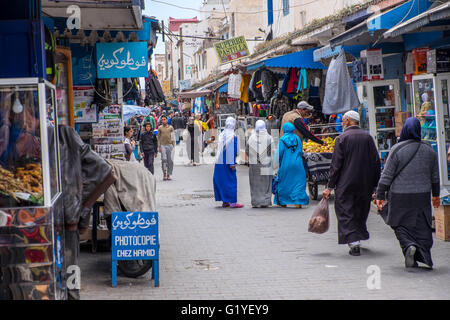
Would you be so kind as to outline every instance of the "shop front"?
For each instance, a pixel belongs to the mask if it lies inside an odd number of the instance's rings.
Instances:
[[[448,195],[450,186],[449,165],[450,129],[450,113],[448,96],[450,88],[450,39],[446,31],[450,23],[450,3],[435,4],[426,11],[386,31],[382,36],[388,41],[400,39],[405,43],[405,69],[404,79],[408,89],[407,96],[411,102],[408,106],[408,111],[414,116],[420,120],[422,127],[422,139],[430,144],[438,154],[441,184],[444,188],[441,193],[442,197]]]
[[[62,134],[60,125],[75,126],[78,115],[98,122],[98,113],[88,115],[74,112],[75,79],[80,79],[80,73],[73,74],[73,66],[84,68],[85,73],[81,78],[91,84],[96,80],[96,69],[91,69],[92,51],[87,49],[89,41],[82,30],[65,32],[67,0],[63,6],[47,1],[18,1],[1,3],[0,43],[11,50],[2,50],[0,68],[0,131],[4,138],[0,144],[0,257],[0,299],[32,300],[37,299],[67,299],[68,288],[66,271],[70,263],[65,255],[67,228],[71,222],[67,220],[72,213],[66,212],[68,193],[73,192],[68,185],[70,173],[85,178],[76,165],[67,173],[67,145],[63,146],[60,141],[68,138]],[[123,6],[114,11],[123,15],[139,16],[138,21],[133,19],[129,30],[142,30],[141,9]],[[88,6],[91,12],[104,13],[102,5]],[[71,49],[74,41],[84,54],[81,58]],[[70,156],[71,162],[82,157],[74,149]],[[96,19],[95,15],[82,20],[87,23]],[[89,183],[96,188],[102,181]],[[104,161],[90,160],[91,165]],[[96,29],[91,25],[83,29]],[[103,29],[109,25],[104,22]],[[57,28],[60,23],[62,32]],[[53,10],[60,10],[60,15]],[[92,192],[92,197],[99,196]]]

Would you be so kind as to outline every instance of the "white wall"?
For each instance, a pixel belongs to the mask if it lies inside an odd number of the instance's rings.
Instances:
[[[283,0],[273,0],[273,22],[272,27],[273,33],[273,37],[276,38],[283,36],[295,30],[299,30],[316,19],[321,19],[334,14],[347,7],[357,4],[369,2],[371,0],[317,0],[313,2],[310,0],[289,0],[290,7],[288,15],[284,16],[282,9]],[[265,14],[264,24],[267,32],[269,32],[271,26],[268,25],[268,13]],[[264,9],[267,10],[267,0],[262,0]],[[302,17],[302,11],[304,15]]]

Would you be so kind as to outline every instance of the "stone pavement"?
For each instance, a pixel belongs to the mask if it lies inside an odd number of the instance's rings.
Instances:
[[[431,272],[424,269],[406,270],[400,247],[391,229],[375,214],[370,215],[368,224],[371,240],[363,242],[362,256],[358,257],[349,256],[347,246],[337,245],[337,228],[334,208],[330,206],[331,220],[330,230],[321,236],[307,232],[308,221],[317,202],[313,201],[305,209],[283,208],[252,209],[250,203],[248,167],[238,166],[238,201],[247,205],[242,209],[224,209],[214,201],[212,183],[213,165],[194,166],[176,165],[172,181],[163,181],[159,159],[155,164],[157,180],[157,203],[160,220],[160,287],[156,288],[150,278],[150,272],[139,279],[131,279],[119,276],[117,288],[111,288],[111,273],[110,252],[91,253],[88,246],[82,250],[80,261],[81,269],[81,299],[179,299],[183,300],[236,299],[396,299],[450,299],[450,243],[436,239],[432,251],[435,267]],[[381,288],[369,290],[367,283],[374,265],[379,267]]]

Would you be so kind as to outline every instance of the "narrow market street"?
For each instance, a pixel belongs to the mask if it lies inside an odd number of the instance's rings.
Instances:
[[[150,272],[138,279],[130,279],[119,275],[117,288],[111,287],[111,253],[104,250],[92,254],[89,245],[82,246],[80,259],[81,273],[81,299],[152,299],[206,300],[211,299],[412,299],[450,299],[450,267],[449,244],[435,238],[432,252],[435,265],[435,270],[416,269],[406,270],[401,250],[392,231],[377,214],[370,214],[368,224],[371,240],[362,243],[362,256],[356,257],[348,255],[348,247],[337,245],[337,229],[334,208],[330,206],[330,230],[321,236],[307,232],[307,225],[317,201],[313,201],[304,209],[284,208],[251,209],[247,166],[238,166],[238,200],[246,206],[242,209],[223,209],[214,199],[212,182],[213,166],[209,164],[195,167],[179,164],[175,167],[172,181],[163,181],[159,157],[155,163],[157,183],[157,204],[160,220],[160,287],[154,287]],[[380,268],[380,289],[368,289],[368,280],[373,272],[374,265]]]

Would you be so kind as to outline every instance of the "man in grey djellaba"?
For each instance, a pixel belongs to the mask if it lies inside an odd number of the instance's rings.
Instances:
[[[272,137],[267,133],[265,121],[259,120],[255,124],[255,129],[248,141],[246,148],[246,152],[249,159],[249,178],[251,194],[251,203],[253,208],[262,207],[268,207],[272,205],[272,182],[273,178],[272,159],[272,153],[274,142]]]

